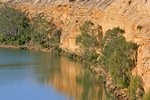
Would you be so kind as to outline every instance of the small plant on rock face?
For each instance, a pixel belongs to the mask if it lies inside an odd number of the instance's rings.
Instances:
[[[141,30],[143,27],[140,25],[138,25],[137,28],[139,30]]]
[[[69,0],[69,2],[73,2],[75,0]]]

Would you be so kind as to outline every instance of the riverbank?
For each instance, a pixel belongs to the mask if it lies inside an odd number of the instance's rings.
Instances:
[[[121,88],[116,86],[116,85],[113,84],[110,74],[104,71],[104,69],[101,69],[103,68],[99,65],[94,65],[89,68],[101,75],[105,77],[105,80],[102,82],[104,83],[107,90],[108,91],[113,95],[111,96],[113,96],[118,100],[129,100],[129,98],[125,92],[128,90],[126,89],[121,89]]]
[[[6,48],[17,49],[21,49],[34,51],[45,52],[51,53],[53,52],[49,49],[50,50],[42,48],[38,48],[34,46],[30,47],[32,46],[26,46],[12,45],[8,45],[0,44],[0,48]],[[56,52],[55,51],[55,53],[56,53]]]
[[[84,61],[83,61],[79,59],[77,60],[80,62],[89,64],[90,68],[91,69],[100,75],[104,76],[105,78],[106,79],[102,82],[105,84],[107,91],[109,91],[113,97],[114,96],[117,100],[129,100],[129,98],[125,93],[126,90],[121,89],[121,88],[114,85],[113,84],[112,80],[110,76],[110,74],[105,72],[104,69],[103,70],[99,64],[92,65],[94,64]],[[50,49],[38,48],[35,46],[30,47],[32,46],[22,46],[8,45],[0,44],[0,48],[6,48],[17,49],[21,49],[35,51],[41,52],[54,53],[58,54],[58,53],[57,51],[53,51]],[[66,56],[67,56],[67,53],[63,52],[63,53],[60,54]]]

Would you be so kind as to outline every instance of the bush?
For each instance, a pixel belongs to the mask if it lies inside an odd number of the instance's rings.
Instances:
[[[144,95],[143,100],[150,100],[150,90]]]
[[[135,76],[132,80],[129,87],[128,86],[128,91],[127,91],[130,97],[130,100],[136,100],[137,98],[137,97],[136,94],[137,96],[136,92],[138,88],[141,89],[143,88],[142,83],[143,83],[141,77],[139,76]]]
[[[50,38],[50,42],[54,44],[59,44],[60,40],[60,38],[59,34],[55,33],[51,35],[53,36]]]
[[[76,46],[77,44],[77,43],[81,43],[82,37],[82,35],[77,35],[75,40],[76,42]]]
[[[100,43],[101,49],[103,54],[101,58],[100,56],[99,62],[103,64],[105,71],[109,71],[113,80],[114,83],[121,86],[123,88],[127,88],[131,80],[131,77],[128,77],[131,75],[131,71],[130,70],[134,67],[135,67],[136,56],[137,50],[138,49],[136,44],[132,42],[127,42],[124,36],[122,35],[126,32],[124,30],[119,28],[120,27],[116,27],[111,30],[110,29],[106,31],[105,36],[101,42]]]
[[[8,40],[11,41],[12,41],[12,42],[17,40],[15,36],[13,36]]]
[[[119,81],[121,82],[119,82],[122,89],[127,88],[130,84],[126,77],[125,78],[124,76],[122,80]],[[128,77],[129,77],[129,76],[128,75]]]
[[[69,53],[67,54],[68,58],[73,59],[73,54],[71,53]]]
[[[73,0],[69,0],[69,2],[75,1]]]
[[[43,48],[47,48],[48,46],[47,42],[46,41],[42,41],[41,39],[40,44]]]
[[[87,61],[90,61],[97,60],[97,59],[99,55],[100,54],[92,54],[88,57]]]
[[[137,29],[141,30],[143,28],[140,24],[139,26],[138,24]]]
[[[44,48],[47,48],[48,46],[48,44],[46,42],[40,45]]]
[[[25,40],[23,39],[19,39],[18,42],[19,45],[24,45],[25,44]]]
[[[59,45],[55,45],[54,48],[54,50],[57,50],[59,47]]]
[[[76,36],[75,43],[76,41],[76,46],[77,44],[80,48],[80,51],[82,55],[83,53],[82,57],[83,59],[87,59],[88,61],[92,61],[96,59],[97,59],[97,54],[95,54],[96,48],[100,48],[98,46],[99,41],[97,35],[97,34],[100,30],[97,28],[93,29],[92,26],[94,26],[94,23],[90,21],[85,21],[84,23],[80,28],[81,34]]]
[[[103,61],[103,64],[106,60],[106,57],[104,56],[100,56],[99,61],[97,62],[102,63]]]
[[[62,50],[62,48],[59,48],[57,50],[59,54]]]
[[[20,10],[16,9],[6,6],[7,7],[1,7],[0,10],[0,33],[4,34],[2,35],[9,39],[11,40],[9,41],[15,41],[16,39],[15,35],[16,36],[18,34],[22,35],[25,34],[27,34],[25,33],[30,31],[28,31],[29,29],[29,20],[25,14],[25,13]]]
[[[26,43],[30,41],[31,39],[32,38],[28,35],[27,34],[24,38],[26,41]]]
[[[11,44],[10,41],[7,40],[3,42],[5,45]]]
[[[2,43],[7,40],[2,36],[0,36],[0,42]]]
[[[18,41],[14,41],[13,44],[15,45],[19,45]]]

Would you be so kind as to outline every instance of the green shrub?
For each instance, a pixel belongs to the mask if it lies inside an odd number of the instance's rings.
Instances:
[[[24,38],[26,41],[26,43],[30,41],[31,39],[32,38],[28,35],[27,34]]]
[[[29,20],[25,14],[25,13],[20,10],[9,7],[5,5],[5,7],[1,7],[0,10],[0,33],[2,33],[2,35],[9,39],[11,40],[9,41],[15,41],[16,39],[15,35],[16,37],[18,34],[21,35],[25,34],[29,32]]]
[[[41,45],[45,43],[46,41],[41,40],[41,41],[38,42],[41,44]]]
[[[50,42],[54,44],[59,44],[60,40],[60,38],[59,34],[55,33],[51,35],[53,36],[50,38]]]
[[[67,54],[68,58],[73,59],[73,54],[71,53],[69,53]]]
[[[11,44],[11,42],[7,40],[3,42],[5,45]]]
[[[26,42],[27,41],[23,39],[19,39],[18,42],[19,45],[24,45]]]
[[[126,32],[124,30],[119,28],[120,27],[116,27],[111,30],[110,29],[106,31],[105,36],[101,42],[100,41],[100,45],[102,52],[102,57],[100,57],[99,62],[103,64],[103,69],[104,67],[105,71],[109,71],[113,80],[114,83],[121,86],[122,88],[126,88],[128,87],[131,80],[131,74],[130,70],[134,67],[135,67],[136,55],[138,47],[135,43],[131,42],[127,42],[124,36],[122,35]]]
[[[47,48],[48,46],[48,44],[46,42],[40,45],[44,48]]]
[[[92,54],[88,57],[87,61],[90,61],[97,60],[97,59],[99,55],[100,54]]]
[[[76,46],[77,44],[77,43],[81,43],[82,37],[82,35],[77,35],[75,40],[76,42]]]
[[[7,40],[2,36],[0,36],[0,42],[2,43]]]
[[[129,97],[130,95],[130,100],[136,100],[137,98],[136,94],[137,96],[136,92],[138,88],[141,89],[143,88],[142,83],[143,83],[141,77],[140,76],[137,76],[133,77],[133,78],[128,88],[128,92],[127,90]]]
[[[55,51],[56,50],[59,48],[59,45],[56,45],[53,47]]]
[[[150,100],[150,90],[144,95],[143,100]]]
[[[130,84],[128,80],[127,79],[129,76],[125,77],[122,78],[124,79],[119,80],[120,85],[122,89],[127,88]]]
[[[59,54],[62,50],[62,48],[59,48],[57,50]]]
[[[139,26],[138,24],[137,29],[141,30],[143,28],[140,24]]]
[[[13,36],[8,40],[11,41],[12,41],[12,42],[17,40],[15,36]]]
[[[75,1],[73,0],[69,0],[69,2]]]
[[[102,30],[97,29],[99,28],[94,28],[93,30],[92,26],[94,26],[94,23],[90,21],[85,21],[84,23],[80,28],[81,34],[76,36],[75,43],[76,41],[76,45],[77,45],[80,47],[80,51],[82,55],[82,56],[83,59],[87,59],[88,61],[92,61],[97,58],[97,55],[95,53],[96,50],[94,49],[99,48],[98,46],[99,40],[97,36],[97,33],[101,31]]]
[[[39,36],[33,36],[32,39],[33,43],[36,43],[40,41],[41,39],[40,40]]]
[[[18,41],[14,41],[13,44],[15,45],[19,45]]]
[[[104,56],[100,56],[100,58],[98,62],[101,63],[106,61],[106,57]]]

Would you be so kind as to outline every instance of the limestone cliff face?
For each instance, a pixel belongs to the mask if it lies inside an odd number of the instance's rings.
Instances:
[[[146,91],[150,88],[150,0],[74,0],[73,2],[69,2],[69,0],[0,0],[2,2],[9,2],[13,4],[15,8],[19,8],[29,13],[29,17],[32,17],[38,13],[39,13],[43,12],[47,18],[48,20],[52,20],[56,24],[58,29],[62,29],[61,43],[61,47],[65,50],[72,51],[70,52],[75,52],[78,47],[78,46],[75,45],[75,37],[79,34],[80,34],[79,28],[83,23],[85,21],[89,20],[95,23],[95,28],[96,26],[101,25],[103,29],[104,34],[106,30],[111,29],[115,27],[119,27],[125,30],[125,36],[128,41],[132,40],[138,44],[139,44],[138,57],[137,67],[136,68],[134,73],[135,73],[142,76],[144,83],[144,87]],[[137,29],[138,24],[144,27],[140,30]]]

